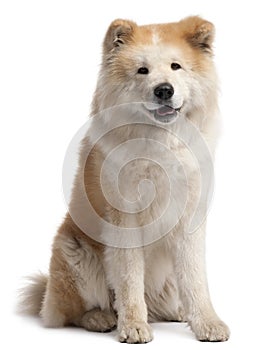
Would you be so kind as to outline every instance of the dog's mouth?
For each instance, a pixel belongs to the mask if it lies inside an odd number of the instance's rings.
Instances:
[[[181,109],[181,107],[179,108],[174,108],[170,106],[166,105],[155,105],[154,104],[155,108],[153,106],[150,108],[149,109],[146,105],[145,107],[148,111],[153,116],[156,121],[163,123],[169,123],[174,121],[178,115]]]

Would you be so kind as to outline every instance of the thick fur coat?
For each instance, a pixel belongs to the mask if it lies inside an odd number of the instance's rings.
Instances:
[[[199,17],[190,17],[175,23],[141,26],[126,20],[115,20],[108,29],[103,46],[103,61],[92,105],[92,116],[89,128],[81,146],[79,167],[75,180],[68,212],[54,240],[50,267],[48,276],[36,276],[24,293],[25,305],[31,313],[39,313],[46,327],[79,326],[91,331],[107,331],[117,327],[120,342],[143,343],[152,341],[152,330],[148,322],[160,320],[176,320],[188,322],[199,341],[226,341],[229,336],[228,327],[219,319],[211,303],[207,284],[205,264],[205,217],[196,226],[193,232],[189,233],[190,222],[195,212],[201,189],[198,162],[190,150],[197,139],[188,137],[189,149],[176,137],[185,120],[193,126],[206,142],[209,152],[213,157],[217,136],[218,125],[217,106],[217,82],[213,60],[212,46],[214,35],[213,25]],[[131,123],[113,127],[92,148],[92,135],[98,128],[111,126],[120,115]],[[101,225],[105,221],[114,226],[132,230],[136,227],[137,235],[114,236]],[[155,182],[155,196],[146,207],[138,198],[138,191],[148,201],[154,187],[136,187],[144,178]],[[94,210],[103,221],[94,222],[84,204],[84,192]],[[164,215],[163,224],[157,221],[155,230],[147,234],[143,228]],[[171,207],[165,216],[163,210],[169,198],[169,180],[172,185]],[[140,155],[122,168],[130,152]],[[117,157],[110,152],[126,145]],[[175,220],[171,228],[164,233],[168,220]],[[115,186],[113,170],[118,175],[119,187]],[[187,181],[182,186],[185,172]],[[128,211],[132,202],[133,212]],[[128,200],[119,199],[119,194]],[[179,206],[184,202],[185,210]],[[160,161],[164,167],[158,167]],[[176,166],[177,161],[182,167]]]

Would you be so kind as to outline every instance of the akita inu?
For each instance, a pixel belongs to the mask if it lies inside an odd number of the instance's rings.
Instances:
[[[213,59],[212,45],[214,36],[214,25],[199,17],[189,17],[175,23],[139,26],[130,20],[115,20],[108,29],[103,46],[103,59],[92,107],[91,125],[82,143],[80,155],[80,165],[75,180],[68,212],[54,241],[49,276],[39,275],[33,278],[33,282],[25,291],[25,305],[32,313],[39,313],[47,327],[80,326],[92,331],[106,332],[117,326],[120,342],[143,343],[152,341],[152,331],[148,321],[165,320],[187,321],[198,339],[204,341],[226,341],[229,336],[229,329],[218,317],[211,303],[207,283],[205,267],[205,216],[195,227],[194,232],[189,232],[189,227],[202,191],[196,158],[200,156],[190,152],[198,141],[186,126],[188,149],[177,136],[184,122],[194,127],[208,144],[209,152],[213,155],[217,136],[217,82]],[[92,133],[103,128],[110,131],[92,145]],[[85,205],[85,197],[100,219],[95,221],[89,217],[91,213]],[[116,236],[106,228],[106,222],[118,229]],[[157,226],[148,233],[144,228],[154,222]],[[130,161],[126,162],[130,153],[136,154]],[[112,153],[116,148],[121,153],[116,156]],[[169,211],[164,211],[170,197]],[[115,185],[116,168],[119,182]],[[149,181],[155,182],[155,187],[149,186]],[[170,227],[166,224],[172,220],[174,224]],[[140,204],[145,197],[147,205]],[[122,118],[126,121],[121,124],[117,124]],[[125,230],[123,237],[119,229]]]

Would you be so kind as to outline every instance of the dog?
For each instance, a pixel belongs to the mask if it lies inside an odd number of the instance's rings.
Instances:
[[[148,343],[153,337],[150,322],[161,321],[187,321],[199,341],[226,341],[229,337],[229,329],[216,314],[210,300],[205,269],[205,231],[208,194],[201,205],[203,214],[192,227],[193,218],[199,205],[202,181],[198,164],[208,165],[207,159],[214,154],[218,133],[217,80],[213,59],[214,25],[195,15],[174,23],[138,26],[134,21],[118,19],[112,22],[106,34],[103,45],[103,59],[93,102],[89,128],[81,143],[79,164],[72,191],[68,212],[54,240],[49,275],[37,274],[24,292],[24,305],[28,312],[40,315],[46,327],[60,327],[74,325],[91,331],[104,332],[117,328],[120,342],[135,343]],[[204,146],[206,151],[197,153]]]

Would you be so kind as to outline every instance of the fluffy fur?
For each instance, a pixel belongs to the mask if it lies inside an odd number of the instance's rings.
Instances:
[[[212,306],[208,290],[205,268],[205,222],[192,234],[187,234],[188,224],[193,214],[200,185],[192,156],[173,136],[179,130],[181,118],[187,118],[196,126],[207,142],[213,155],[217,136],[217,81],[212,56],[212,44],[214,36],[214,26],[200,17],[190,17],[176,23],[141,26],[126,20],[115,20],[108,29],[103,46],[103,61],[92,106],[92,116],[108,108],[132,102],[143,102],[129,108],[130,118],[146,115],[150,118],[156,115],[154,103],[161,103],[154,93],[155,86],[167,82],[173,86],[174,93],[167,103],[172,109],[164,120],[172,134],[153,125],[137,126],[133,124],[113,130],[91,150],[90,130],[82,143],[80,159],[86,157],[84,175],[80,168],[76,177],[69,211],[54,240],[48,279],[43,276],[35,278],[27,290],[25,303],[31,313],[39,313],[46,327],[80,326],[92,331],[108,331],[117,326],[120,342],[143,343],[152,341],[152,331],[148,321],[167,320],[187,321],[198,339],[204,341],[226,341],[229,336],[228,327],[219,319]],[[140,137],[143,133],[164,144],[183,162],[188,174],[188,200],[186,213],[169,234],[150,245],[132,249],[117,248],[104,244],[108,233],[99,231],[100,239],[93,239],[84,233],[69,214],[73,212],[86,220],[86,214],[82,209],[81,184],[85,183],[86,195],[100,217],[112,223],[132,228],[135,222],[139,227],[150,222],[159,214],[161,203],[165,203],[165,191],[166,181],[162,171],[145,160],[136,160],[133,165],[133,174],[137,174],[136,180],[130,174],[130,169],[123,172],[124,184],[121,189],[123,197],[131,196],[141,178],[148,173],[156,179],[158,188],[157,195],[151,206],[137,214],[131,215],[112,207],[103,194],[100,183],[101,166],[111,150],[126,141]],[[173,180],[182,175],[167,158],[166,163]],[[117,194],[108,180],[109,196],[117,201]],[[137,73],[140,67],[147,68],[147,74]],[[162,159],[164,153],[158,149],[155,156]],[[148,141],[140,151],[148,153]],[[115,166],[122,160],[114,158]],[[171,215],[177,215],[174,206]],[[96,125],[92,117],[92,129]],[[170,66],[176,62],[180,66]],[[103,117],[104,124],[108,121]]]

